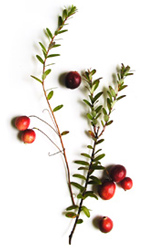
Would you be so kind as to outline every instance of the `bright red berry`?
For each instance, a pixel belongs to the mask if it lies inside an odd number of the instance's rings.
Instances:
[[[133,182],[131,178],[129,177],[125,177],[120,183],[121,186],[124,190],[128,190],[132,188],[133,184]]]
[[[22,141],[25,143],[33,143],[36,137],[35,131],[31,129],[26,129],[28,130],[23,131],[21,137]]]
[[[29,127],[30,123],[30,118],[26,116],[19,116],[21,117],[17,117],[15,121],[15,125],[18,130],[23,131],[27,129]]]
[[[111,231],[113,227],[113,221],[108,217],[104,216],[104,217],[100,219],[99,226],[100,230],[104,233],[107,233]]]
[[[81,78],[80,74],[76,71],[72,71],[70,72],[66,75],[65,82],[67,88],[74,89],[78,87],[79,87],[79,86],[81,82]]]
[[[102,185],[99,186],[99,195],[102,199],[107,200],[111,199],[114,195],[116,188],[116,186],[114,182],[113,181],[105,180],[104,180],[102,184]]]
[[[113,181],[117,182],[117,183],[124,179],[126,175],[126,170],[124,166],[120,165],[114,165],[111,170],[110,173],[111,174],[109,174]]]

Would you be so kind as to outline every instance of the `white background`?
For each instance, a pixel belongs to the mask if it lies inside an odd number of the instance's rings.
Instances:
[[[0,22],[1,26],[0,53],[1,88],[0,97],[1,127],[0,136],[0,252],[12,252],[44,252],[61,250],[66,251],[90,251],[94,249],[107,252],[111,250],[119,252],[142,250],[146,252],[150,250],[149,239],[150,212],[149,195],[149,179],[150,175],[149,160],[149,102],[150,88],[149,67],[150,51],[149,47],[150,43],[149,28],[150,21],[148,0],[138,1],[129,0],[81,1],[58,0],[52,1],[48,0],[38,1],[32,0],[20,1],[16,0],[12,1],[6,0],[1,5]],[[127,175],[133,178],[134,185],[131,191],[125,192],[118,187],[114,198],[108,201],[89,199],[85,205],[92,210],[90,219],[84,217],[84,224],[77,227],[72,242],[72,246],[68,246],[68,236],[74,223],[63,216],[63,210],[71,204],[66,179],[65,168],[60,154],[49,158],[48,154],[57,151],[47,139],[38,132],[36,140],[32,145],[26,145],[18,140],[18,132],[12,125],[13,118],[19,115],[37,115],[50,122],[48,113],[43,111],[47,106],[45,102],[40,84],[29,78],[31,74],[35,75],[40,73],[40,64],[35,59],[35,55],[40,52],[38,42],[45,40],[43,29],[49,27],[53,32],[57,26],[57,18],[63,7],[72,4],[77,5],[78,11],[75,16],[69,21],[68,32],[62,35],[63,40],[59,41],[63,47],[55,49],[55,53],[60,53],[61,57],[54,59],[56,64],[52,67],[52,72],[47,81],[47,88],[56,87],[53,102],[53,106],[64,104],[64,108],[56,114],[61,130],[70,130],[70,135],[63,136],[72,175],[78,167],[72,162],[80,157],[80,153],[90,141],[84,133],[89,128],[83,115],[84,109],[80,102],[84,97],[82,87],[74,91],[64,88],[59,82],[59,76],[66,71],[76,70],[80,72],[88,68],[97,68],[97,77],[103,77],[101,83],[102,87],[111,84],[113,74],[120,63],[129,64],[135,75],[127,79],[128,88],[123,92],[128,96],[116,104],[116,108],[112,116],[114,122],[106,131],[104,135],[105,141],[102,146],[106,156],[103,160],[103,165],[118,163],[123,164],[127,169]],[[102,234],[93,224],[93,218],[101,215],[108,215],[114,221],[114,229],[108,234]],[[31,122],[31,127],[39,127],[47,132],[53,139],[57,140],[54,134],[34,117]]]

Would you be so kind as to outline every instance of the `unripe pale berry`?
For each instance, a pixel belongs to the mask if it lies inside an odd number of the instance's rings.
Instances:
[[[28,130],[23,131],[21,137],[22,141],[25,143],[33,143],[35,140],[36,136],[35,131],[31,129],[26,129]]]
[[[17,117],[15,121],[15,125],[18,130],[23,131],[27,129],[29,127],[30,123],[30,118],[26,116],[19,116],[21,117]]]
[[[71,89],[75,89],[75,88],[79,87],[79,86],[81,82],[81,78],[80,74],[76,71],[70,71],[66,76],[65,81],[66,87]]]

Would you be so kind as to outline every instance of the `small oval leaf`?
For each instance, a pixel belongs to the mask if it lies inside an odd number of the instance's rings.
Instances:
[[[63,105],[59,105],[53,109],[53,112],[55,112],[59,110],[63,107]]]
[[[49,100],[53,97],[54,91],[50,91],[48,95],[47,96],[48,101]]]

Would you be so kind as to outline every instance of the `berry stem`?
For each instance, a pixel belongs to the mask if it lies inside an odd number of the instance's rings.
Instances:
[[[57,131],[48,123],[44,120],[39,117],[34,115],[30,115],[29,117],[34,117],[48,125],[51,129],[53,129],[54,132],[58,135]]]

